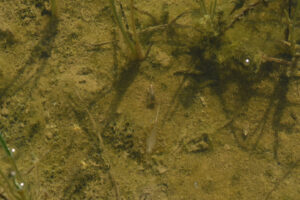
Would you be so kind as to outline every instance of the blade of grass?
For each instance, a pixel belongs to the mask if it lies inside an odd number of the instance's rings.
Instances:
[[[13,178],[13,183],[15,187],[13,187],[8,179],[2,171],[0,169],[0,174],[3,179],[5,180],[6,184],[9,189],[10,193],[16,198],[14,199],[26,200],[31,198],[26,198],[28,197],[26,189],[20,184],[19,185],[19,181],[22,183],[24,183],[21,175],[19,171],[12,153],[8,147],[2,133],[0,133],[0,143],[5,153],[9,160],[11,166],[12,166],[15,173],[14,177]],[[18,178],[18,182],[17,180]]]
[[[216,8],[217,0],[214,0],[213,4],[212,2],[211,5],[211,12],[210,10],[211,20],[215,19],[214,18],[214,16],[216,12]]]
[[[133,35],[133,39],[135,43],[135,54],[137,55],[134,55],[136,60],[143,60],[144,56],[142,52],[141,44],[140,43],[136,30],[135,19],[135,15],[134,0],[131,0],[130,2],[131,16],[131,20]]]
[[[200,0],[200,6],[204,16],[205,15],[207,14],[206,6],[204,0]]]
[[[131,40],[128,34],[125,29],[124,25],[119,14],[118,13],[115,5],[115,1],[113,0],[108,0],[110,1],[110,5],[115,19],[124,38],[124,39],[132,54],[135,55],[136,53],[135,49],[134,44]]]

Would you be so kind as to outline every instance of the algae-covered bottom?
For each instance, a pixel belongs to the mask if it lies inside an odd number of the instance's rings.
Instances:
[[[1,0],[0,5],[0,127],[1,134],[0,163],[0,199],[40,199],[169,200],[247,200],[252,199],[271,200],[296,200],[300,195],[299,187],[300,183],[300,108],[299,25],[300,7],[297,1],[273,1],[251,0],[247,1],[165,0],[114,1],[96,0],[81,1],[35,0]]]

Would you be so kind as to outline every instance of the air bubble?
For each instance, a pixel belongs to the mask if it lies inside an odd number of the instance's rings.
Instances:
[[[11,171],[10,174],[13,178],[14,177],[16,176],[16,172],[15,171]]]
[[[244,60],[244,64],[247,66],[251,65],[250,64],[250,60],[251,59],[247,58]]]
[[[23,190],[25,185],[25,183],[23,182],[18,182],[17,178],[15,177],[13,181],[14,181],[15,187],[19,190]]]
[[[196,190],[199,186],[198,182],[196,180],[194,183],[194,188],[196,188]]]

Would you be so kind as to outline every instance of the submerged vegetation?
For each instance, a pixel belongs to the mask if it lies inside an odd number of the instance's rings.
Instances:
[[[19,170],[17,165],[13,154],[14,154],[15,149],[9,149],[3,136],[1,132],[0,135],[0,142],[1,148],[3,151],[0,155],[4,154],[3,158],[7,160],[7,164],[9,165],[8,169],[10,169],[10,174],[8,177],[5,172],[1,170],[4,170],[3,165],[1,165],[0,172],[0,186],[5,190],[5,194],[9,199],[14,200],[29,200],[31,199],[29,195],[30,195],[28,186],[25,183]]]
[[[53,18],[57,18],[58,16],[58,11],[57,4],[56,0],[50,0],[51,8],[51,15]]]
[[[129,52],[128,59],[131,61],[140,61],[144,59],[144,53],[143,55],[141,44],[140,44],[137,32],[135,22],[136,24],[135,17],[134,0],[130,0],[130,19],[132,30],[132,35],[130,35],[128,31],[125,27],[121,16],[122,11],[117,11],[115,0],[109,0],[111,9],[115,20],[122,34],[124,40],[128,48],[130,53]]]
[[[292,177],[288,176],[299,168],[299,124],[300,116],[299,101],[300,91],[298,86],[300,75],[299,58],[300,46],[300,3],[296,0],[283,1],[261,0],[238,0],[231,2],[219,0],[163,1],[105,0],[78,1],[36,0],[12,3],[18,9],[11,9],[1,17],[7,24],[12,23],[12,27],[0,24],[0,92],[0,129],[8,133],[8,142],[23,150],[22,162],[18,163],[2,134],[0,134],[1,165],[0,170],[0,200],[62,199],[197,199],[201,196],[205,199],[271,199],[272,194],[278,199],[291,199],[299,195],[292,186],[298,176]],[[34,174],[29,172],[24,176],[19,169],[28,168],[32,156],[42,158],[47,153],[41,164]],[[294,189],[290,194],[284,191],[286,186]],[[9,3],[0,2],[0,6],[11,8]],[[260,192],[244,191],[248,186]],[[289,182],[282,184],[289,177]],[[15,11],[16,18],[11,17]]]

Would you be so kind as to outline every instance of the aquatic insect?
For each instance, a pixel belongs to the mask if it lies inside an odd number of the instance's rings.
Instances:
[[[155,107],[156,101],[155,95],[154,91],[153,86],[151,83],[150,86],[148,90],[147,91],[147,95],[146,104],[147,108],[152,109]]]
[[[146,152],[149,154],[151,154],[156,143],[156,137],[158,129],[157,125],[158,121],[158,118],[160,107],[158,106],[155,120],[154,120],[151,131],[147,137],[146,144]]]

